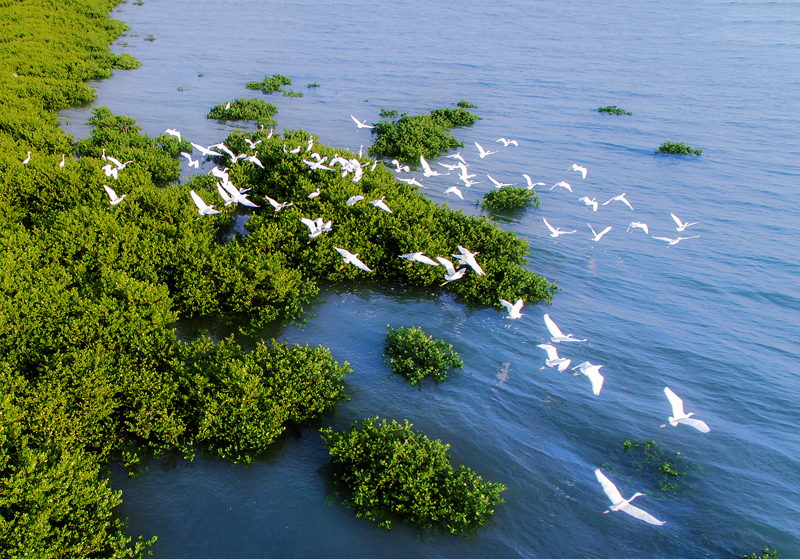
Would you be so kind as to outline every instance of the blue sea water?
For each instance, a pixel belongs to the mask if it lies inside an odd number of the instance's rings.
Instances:
[[[173,126],[194,142],[206,145],[224,140],[234,126],[205,119],[210,106],[240,97],[263,97],[243,84],[277,72],[291,77],[304,98],[267,97],[278,106],[279,129],[308,129],[324,143],[356,149],[371,144],[370,131],[356,129],[349,115],[375,122],[382,107],[416,115],[466,99],[483,120],[454,134],[467,145],[460,151],[483,182],[464,190],[466,201],[442,194],[454,177],[425,178],[423,194],[458,211],[486,215],[530,242],[529,268],[559,284],[553,304],[524,307],[522,319],[511,321],[493,308],[470,307],[450,296],[402,286],[334,285],[323,290],[302,321],[274,324],[262,337],[325,346],[354,369],[346,382],[350,400],[321,422],[341,429],[366,416],[407,419],[426,434],[450,444],[453,460],[509,487],[491,522],[468,539],[423,533],[408,525],[384,532],[333,499],[327,454],[315,426],[289,432],[250,468],[200,457],[193,462],[150,461],[146,472],[132,480],[113,467],[111,485],[124,493],[117,513],[129,519],[129,535],[159,536],[153,557],[445,557],[737,558],[770,543],[784,559],[800,558],[800,281],[800,157],[800,38],[800,2],[674,2],[520,1],[441,3],[410,1],[293,2],[148,0],[142,5],[120,4],[112,14],[132,28],[112,49],[138,57],[143,67],[91,84],[99,90],[95,104],[135,118],[152,137]],[[413,388],[391,374],[382,358],[386,325],[417,326],[453,345],[466,365],[442,383]],[[651,439],[694,464],[691,491],[664,494],[633,467],[620,445],[627,439]],[[562,356],[604,365],[605,384],[599,397],[592,394],[588,379],[544,367],[545,312],[567,332],[590,341],[558,347]],[[544,183],[539,209],[491,214],[475,205],[490,187],[486,173],[502,181],[524,184],[523,172]],[[625,496],[642,491],[636,504],[667,523],[656,528],[622,513],[601,514],[610,505],[592,470],[603,467]],[[671,412],[663,388],[669,385],[712,430],[707,435],[686,426],[660,428]],[[701,235],[669,248],[640,231],[625,232],[630,221],[645,221],[654,236],[677,236],[670,212],[694,224],[682,235]],[[701,157],[654,155],[655,148],[668,139],[704,149]],[[224,326],[203,321],[179,324],[181,336],[226,335]],[[616,202],[593,212],[576,199],[585,194],[602,202],[624,192],[636,211]],[[77,136],[90,108],[63,111]],[[620,105],[633,116],[601,115],[592,108]],[[551,238],[541,218],[576,234]],[[587,225],[613,230],[594,244]],[[499,152],[479,160],[474,141]],[[588,167],[587,179],[566,170],[574,162]],[[503,148],[496,138],[517,138],[520,147]],[[563,179],[575,192],[548,188]]]

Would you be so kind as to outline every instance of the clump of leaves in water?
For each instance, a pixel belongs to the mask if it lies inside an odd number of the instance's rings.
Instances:
[[[628,112],[623,109],[613,105],[614,106],[600,107],[595,110],[600,113],[620,115],[632,115],[632,112]]]
[[[227,103],[219,104],[212,107],[206,117],[221,120],[255,120],[260,125],[267,127],[273,126],[275,122],[273,118],[278,109],[276,105],[267,102],[261,99],[253,99],[241,98],[230,102],[230,106],[226,108]]]
[[[442,340],[435,340],[431,337],[427,337],[422,329],[418,327],[405,328],[401,327],[395,330],[391,326],[387,326],[388,330],[386,338],[386,353],[390,358],[390,362],[393,372],[400,374],[413,386],[431,374],[436,380],[442,381],[446,379],[448,368],[462,368],[463,364],[456,353],[452,349],[452,345],[448,344]]]
[[[499,495],[507,488],[499,483],[485,481],[466,466],[452,467],[447,453],[449,446],[413,430],[407,419],[402,425],[394,421],[377,423],[378,417],[362,420],[360,427],[355,421],[348,431],[334,432],[331,428],[321,429],[322,437],[331,455],[335,479],[349,491],[348,503],[354,506],[358,517],[380,522],[379,526],[389,529],[394,518],[410,521],[425,529],[443,529],[452,534],[460,535],[475,530],[486,522],[494,512],[497,504],[505,501]]]
[[[283,92],[283,96],[286,97],[303,97],[303,96],[302,92],[296,92],[292,89],[291,88],[288,92],[284,90]]]
[[[150,34],[143,40],[150,41],[152,41],[151,42],[156,40],[152,34]]]
[[[671,453],[664,450],[653,440],[637,440],[633,442],[626,440],[621,447],[632,459],[632,466],[639,471],[654,477],[656,483],[662,491],[684,492],[693,488],[691,484],[687,482],[687,472],[699,470],[699,466],[684,459],[680,452]]]
[[[465,108],[477,108],[477,106],[469,102],[462,99],[457,104],[458,107]]]
[[[527,207],[531,206],[538,207],[540,202],[533,189],[528,189],[523,187],[505,186],[499,189],[494,189],[486,193],[482,200],[481,205],[487,208],[495,210],[504,210]]]
[[[320,85],[319,83],[315,81],[316,82],[310,83],[308,84],[308,88],[316,88],[320,87]]]
[[[445,108],[433,110],[429,115],[409,116],[404,112],[399,120],[381,121],[371,131],[378,136],[368,151],[373,156],[396,157],[406,161],[417,160],[419,156],[434,157],[451,149],[464,146],[464,142],[459,142],[451,133],[451,128],[471,125],[480,118],[462,108],[450,109]],[[382,110],[381,116],[386,116]]]
[[[682,142],[680,143],[666,141],[655,151],[658,153],[692,155],[700,155],[703,150],[701,149],[693,149]]]
[[[387,117],[396,118],[398,115],[398,111],[395,109],[389,110],[385,108],[381,108],[379,115],[379,116],[383,117]]]
[[[277,91],[282,91],[281,87],[285,85],[292,85],[292,81],[289,77],[278,74],[273,74],[272,78],[266,75],[262,81],[250,81],[245,87],[252,90],[261,90],[263,93],[270,94]]]
[[[770,550],[766,544],[761,552],[755,552],[751,554],[745,554],[743,559],[779,559],[778,555],[776,550]]]

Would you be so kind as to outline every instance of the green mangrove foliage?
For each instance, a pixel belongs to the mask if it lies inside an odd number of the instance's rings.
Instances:
[[[685,459],[680,452],[671,453],[664,450],[653,440],[637,440],[633,442],[626,440],[621,447],[631,459],[633,468],[651,477],[662,491],[683,492],[692,490],[693,486],[687,479],[687,474],[690,475],[699,470],[699,466]]]
[[[679,143],[668,141],[662,144],[656,151],[655,153],[690,155],[700,156],[704,150],[700,149],[693,149],[682,142]]]
[[[771,550],[766,544],[761,552],[755,552],[751,554],[745,554],[743,559],[780,559],[776,550]]]
[[[308,88],[316,88],[320,87],[320,85],[317,81],[313,82],[308,84]]]
[[[258,125],[268,128],[274,126],[275,122],[273,118],[278,109],[276,105],[267,102],[262,99],[254,99],[240,98],[230,102],[213,106],[205,117],[210,119],[225,120],[245,120],[256,121]]]
[[[509,186],[505,186],[499,189],[494,189],[486,193],[483,198],[481,204],[484,207],[494,210],[504,210],[529,207],[538,207],[540,202],[534,190],[521,187]]]
[[[621,108],[619,108],[615,105],[604,107],[599,107],[596,111],[600,113],[608,114],[623,115],[632,115],[632,112],[628,112]]]
[[[286,97],[303,97],[303,96],[302,92],[296,92],[292,89],[288,90],[290,91],[283,91],[283,96]]]
[[[469,102],[462,99],[457,104],[458,107],[465,108],[465,109],[470,108],[477,108],[477,106]]]
[[[446,380],[448,368],[462,368],[463,364],[450,345],[442,340],[435,340],[430,336],[426,336],[423,330],[418,327],[405,328],[401,327],[394,329],[387,325],[388,330],[386,338],[386,350],[393,372],[400,374],[413,385],[430,375],[439,381]]]
[[[347,489],[349,496],[348,502],[354,506],[358,517],[380,522],[380,526],[390,529],[393,518],[409,521],[428,529],[443,529],[452,534],[463,534],[476,529],[489,520],[497,504],[504,502],[499,494],[506,489],[502,484],[486,481],[465,466],[453,467],[447,453],[450,446],[430,439],[420,432],[412,430],[407,420],[402,425],[394,421],[388,424],[373,417],[353,424],[348,431],[334,432],[331,428],[321,429],[322,436],[330,453],[336,481]]]
[[[278,91],[284,91],[280,88],[285,85],[292,85],[292,81],[291,78],[278,74],[273,74],[272,78],[266,75],[262,81],[250,81],[245,87],[251,90],[260,90],[267,95]]]
[[[371,131],[378,136],[369,150],[371,156],[394,157],[407,161],[416,161],[420,156],[433,157],[458,147],[463,147],[464,143],[457,140],[451,133],[452,128],[457,127],[469,126],[481,118],[462,108],[450,109],[444,108],[434,110],[428,115],[409,116],[404,112],[398,120],[380,121]],[[395,117],[396,111],[385,112],[383,108],[381,114]]]

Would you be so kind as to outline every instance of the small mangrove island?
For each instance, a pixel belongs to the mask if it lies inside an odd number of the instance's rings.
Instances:
[[[656,149],[655,153],[675,154],[684,155],[693,155],[698,156],[702,154],[703,150],[701,149],[693,149],[689,146],[685,145],[683,142],[679,143],[669,141],[665,141],[660,147]]]

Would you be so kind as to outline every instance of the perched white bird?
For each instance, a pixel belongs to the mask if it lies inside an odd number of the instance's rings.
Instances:
[[[192,142],[191,144],[195,150],[196,149],[201,152],[203,156],[217,156],[221,158],[222,154],[221,154],[211,149],[209,149]]]
[[[651,236],[652,238],[668,242],[668,248],[677,244],[682,240],[694,238],[699,238],[700,235],[696,236],[684,237],[679,236],[674,239],[663,237]]]
[[[612,226],[609,226],[602,231],[598,234],[593,228],[590,224],[587,223],[587,224],[591,230],[594,237],[592,240],[593,242],[597,242],[607,233],[612,229]]]
[[[530,176],[526,174],[521,175],[526,179],[527,183],[527,189],[529,190],[533,189],[538,186],[546,186],[546,184],[541,182],[533,183],[533,182]]]
[[[577,230],[569,231],[561,231],[560,228],[553,228],[545,218],[542,219],[544,223],[551,232],[550,236],[556,238],[561,235],[566,234],[573,234],[577,232]]]
[[[307,197],[309,199],[313,199],[317,197],[321,194],[321,189],[318,187],[314,192],[310,193]]]
[[[571,362],[571,359],[561,358],[558,355],[556,347],[548,343],[544,344],[538,344],[537,347],[544,349],[547,353],[548,358],[544,363],[549,367],[558,367],[559,372],[563,372],[568,367]]]
[[[180,132],[175,129],[166,129],[164,133],[178,138],[179,141],[181,141],[182,137]]]
[[[102,169],[107,177],[113,177],[116,181],[118,178],[118,169],[111,166],[113,165],[109,164],[108,164],[100,168]]]
[[[634,229],[639,228],[643,229],[645,233],[649,235],[649,229],[646,223],[640,222],[631,222],[627,230],[628,232],[632,232]]]
[[[334,247],[337,252],[341,255],[343,259],[346,264],[351,264],[362,270],[369,272],[373,271],[362,262],[358,257],[358,253],[351,253],[343,248]]]
[[[466,271],[466,268],[461,268],[456,271],[451,261],[445,258],[437,256],[436,259],[441,265],[445,267],[446,271],[445,276],[445,283],[459,279],[463,276]]]
[[[359,201],[364,200],[364,197],[361,195],[354,195],[347,199],[346,204],[348,206],[352,206]]]
[[[620,201],[624,202],[631,210],[634,210],[630,203],[629,202],[625,197],[625,193],[621,194],[621,195],[614,197],[601,205],[606,205],[613,202]]]
[[[596,199],[597,198],[594,198],[590,199],[589,197],[586,196],[579,198],[579,202],[580,201],[584,202],[586,206],[592,206],[594,212],[595,211],[596,212],[598,208],[598,203]]]
[[[480,254],[477,252],[472,252],[460,245],[456,245],[460,253],[451,255],[459,261],[462,265],[466,265],[473,269],[477,274],[483,276],[485,273],[475,259],[475,255]]]
[[[392,210],[384,203],[385,196],[383,196],[379,199],[370,201],[369,203],[382,210],[389,213],[392,213]]]
[[[495,141],[498,142],[502,142],[504,145],[504,147],[508,147],[510,144],[515,146],[519,146],[519,144],[517,140],[510,140],[502,137]]]
[[[274,208],[276,213],[282,209],[286,207],[292,206],[294,204],[291,202],[287,202],[281,203],[268,196],[264,196],[267,200]]]
[[[199,215],[212,215],[220,213],[220,211],[213,208],[213,206],[206,204],[200,196],[193,190],[191,190],[190,195],[192,199],[198,210]]]
[[[31,158],[31,151],[28,151],[27,154],[26,158],[22,161],[23,166],[24,165],[28,164]]]
[[[356,123],[358,128],[360,129],[362,128],[366,128],[370,129],[374,127],[375,126],[366,124],[366,120],[362,122],[357,119],[351,113],[351,116],[352,120]]]
[[[676,229],[679,233],[684,231],[686,227],[697,224],[697,222],[689,223],[683,223],[674,213],[670,213],[671,216],[675,222],[677,226]]]
[[[603,365],[594,365],[587,361],[586,361],[573,368],[573,370],[578,369],[591,380],[593,393],[599,396],[605,378],[599,373],[599,369],[603,367]]]
[[[274,133],[274,129],[272,128],[270,128],[267,138],[267,140],[271,139]],[[263,130],[263,126],[262,124],[262,128]]]
[[[440,176],[450,174],[448,173],[440,173],[432,169],[425,158],[421,154],[420,159],[420,163],[423,169],[423,176],[427,177],[434,176]]]
[[[416,252],[400,255],[399,257],[410,261],[411,262],[417,262],[433,266],[440,266],[437,262],[425,255],[421,252]]]
[[[694,414],[693,412],[688,414],[685,413],[682,399],[677,396],[669,387],[665,387],[664,391],[672,407],[673,416],[669,416],[669,422],[672,426],[676,426],[680,423],[684,423],[691,426],[704,433],[710,432],[710,429],[704,421],[689,418]]]
[[[65,154],[62,154],[62,158],[60,163],[59,164],[59,168],[63,168],[65,165]]]
[[[314,139],[312,138],[310,138],[307,143],[306,152],[310,152],[313,148],[314,143]]]
[[[249,138],[245,138],[245,141],[251,149],[255,150],[256,146],[261,143],[262,143],[262,140],[257,140],[259,141],[254,142]]]
[[[125,194],[120,197],[118,197],[115,191],[106,185],[104,183],[103,187],[109,197],[111,206],[117,205],[123,201],[127,194]]]
[[[572,166],[568,168],[568,171],[580,172],[582,174],[582,178],[585,179],[587,175],[587,168],[582,166],[580,166],[577,164],[573,164]]]
[[[637,491],[630,499],[624,499],[614,484],[602,473],[600,469],[596,469],[595,473],[605,492],[613,504],[604,513],[616,511],[622,511],[638,519],[643,520],[653,525],[662,525],[666,522],[658,520],[650,514],[639,508],[629,503],[639,496],[645,495]]]
[[[191,156],[188,152],[181,152],[181,155],[187,159],[189,168],[190,167],[199,168],[199,163],[200,163],[199,159],[197,160],[193,160]],[[106,166],[110,168],[110,165]]]
[[[284,143],[284,150],[286,153],[293,154],[297,154],[300,152],[301,148],[302,147],[298,146],[287,152],[286,151],[286,147]]]
[[[558,187],[562,187],[566,189],[570,192],[573,192],[570,184],[565,181],[559,181],[559,182],[553,185],[554,186],[550,188],[551,192],[554,188]]]
[[[461,199],[464,200],[463,194],[462,193],[460,189],[456,186],[452,186],[447,189],[443,192],[447,195],[451,193],[453,193]]]
[[[582,340],[571,337],[574,335],[572,334],[564,335],[547,313],[544,316],[545,323],[548,330],[551,335],[551,340],[556,343],[565,342],[584,342],[588,340],[584,339]]]
[[[514,186],[510,183],[502,183],[498,181],[491,176],[487,174],[487,176],[493,184],[494,184],[495,188],[502,188],[506,186]]]
[[[516,319],[521,317],[522,315],[520,311],[524,304],[523,300],[520,298],[513,304],[504,299],[500,299],[500,303],[507,309],[508,313],[508,318],[512,319]]]
[[[299,220],[310,229],[309,237],[313,239],[324,232],[330,232],[332,229],[332,219],[324,223],[323,218],[319,217],[313,220],[304,217]]]
[[[495,151],[488,151],[483,148],[479,143],[475,142],[475,145],[478,149],[480,158],[484,158],[488,155],[493,154],[498,152]]]
[[[392,170],[399,173],[400,172],[406,172],[406,173],[410,172],[410,167],[407,165],[402,165],[397,159],[393,159],[391,163],[396,167]]]
[[[227,102],[224,109],[227,110],[229,110],[231,106],[231,103],[229,102]]]
[[[408,184],[420,187],[424,187],[425,186],[414,178],[408,179],[399,178],[399,176],[397,180],[398,180]]]
[[[464,164],[467,165],[467,163],[465,159],[461,155],[459,151],[458,153],[450,155],[446,155],[445,157],[457,159]]]

